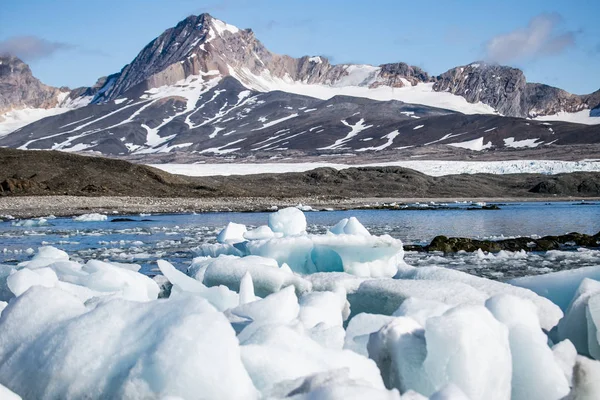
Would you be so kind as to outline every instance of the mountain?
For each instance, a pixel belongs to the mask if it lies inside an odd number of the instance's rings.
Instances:
[[[0,137],[13,131],[35,120],[65,112],[77,107],[86,105],[90,101],[85,99],[85,89],[78,94],[74,94],[66,87],[58,88],[46,85],[33,76],[32,72],[28,65],[18,58],[10,55],[0,55]]]
[[[42,102],[44,90],[32,90],[32,97],[39,101],[26,107],[55,107],[61,114],[36,121],[0,138],[0,146],[27,149],[57,149],[67,151],[93,151],[110,155],[137,155],[174,152],[249,155],[268,153],[321,154],[352,152],[392,151],[415,146],[446,145],[472,150],[528,148],[549,145],[594,144],[600,142],[600,126],[543,121],[537,119],[599,123],[600,91],[584,96],[574,95],[553,87],[527,82],[521,70],[478,62],[455,68],[435,77],[417,67],[401,63],[379,65],[332,64],[324,57],[317,56],[296,58],[270,53],[249,29],[242,30],[205,14],[188,17],[153,40],[122,71],[100,79],[93,87],[60,91],[57,102]],[[12,100],[13,108],[20,104]]]
[[[438,77],[433,87],[435,91],[444,91],[464,97],[469,103],[481,102],[491,106],[499,113],[503,115],[521,117],[531,117],[553,115],[561,112],[574,113],[600,106],[600,90],[592,94],[583,96],[571,94],[561,89],[542,84],[526,82],[526,78],[521,70],[504,66],[494,65],[479,62],[451,69]]]

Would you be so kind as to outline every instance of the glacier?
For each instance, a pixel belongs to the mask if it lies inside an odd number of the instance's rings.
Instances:
[[[593,399],[600,398],[600,275],[597,267],[523,278],[503,283],[436,266],[414,267],[405,263],[402,242],[385,235],[373,235],[355,217],[343,219],[320,234],[308,234],[305,214],[294,206],[269,214],[267,224],[252,230],[232,222],[216,235],[216,244],[205,243],[194,249],[197,255],[191,263],[157,261],[159,274],[153,277],[140,273],[140,265],[96,260],[84,263],[57,247],[43,246],[17,265],[0,265],[0,398],[5,399],[70,399],[91,398],[156,399],[429,399],[472,400]]]

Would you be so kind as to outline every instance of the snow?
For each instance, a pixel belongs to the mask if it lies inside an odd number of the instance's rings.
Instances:
[[[335,141],[332,145],[320,148],[317,150],[326,150],[337,149],[341,148],[343,144],[347,142],[364,130],[372,127],[374,125],[364,125],[365,120],[362,117],[357,123],[353,125],[348,123],[346,120],[341,120],[342,124],[350,128],[351,128],[350,132],[344,137]]]
[[[484,139],[482,136],[481,138],[475,139],[468,141],[456,143],[448,143],[449,146],[463,148],[475,151],[483,151],[481,150],[492,148],[492,144],[490,140],[484,145]]]
[[[226,23],[222,21],[215,18],[213,18],[211,22],[211,31],[213,28],[216,33],[216,35],[222,37],[225,32],[232,33],[230,34],[235,34],[239,32],[238,28],[232,25]],[[206,40],[207,43],[210,40]]]
[[[84,214],[79,216],[73,217],[73,220],[79,222],[98,222],[105,221],[107,220],[107,216],[103,214],[95,213],[92,213],[88,214]]]
[[[348,74],[342,76],[339,80],[325,84],[309,84],[294,81],[288,76],[281,78],[271,75],[269,71],[263,70],[259,76],[246,68],[237,68],[229,67],[229,74],[237,79],[250,89],[265,92],[278,90],[326,100],[339,95],[368,98],[381,101],[398,100],[408,103],[437,107],[461,112],[465,114],[496,114],[495,110],[491,107],[480,102],[472,104],[467,102],[463,97],[444,92],[434,92],[432,83],[420,83],[414,86],[409,85],[399,88],[394,88],[382,85],[370,89],[370,85],[376,82],[380,68],[368,65],[349,65],[344,69]]]
[[[394,140],[400,133],[398,130],[394,130],[396,131],[391,132],[388,134],[381,137],[381,139],[387,139],[386,143],[383,144],[379,146],[370,147],[358,149],[356,150],[357,152],[366,151],[379,151],[384,149],[392,145]],[[369,138],[368,140],[370,140],[373,138]],[[366,141],[367,139],[361,139]]]
[[[414,126],[413,130],[417,130],[422,128],[426,125],[419,125],[415,127]]]
[[[322,162],[306,163],[265,163],[185,164],[151,164],[149,165],[171,173],[190,176],[213,176],[246,175],[264,173],[304,172],[317,168],[327,167],[340,170],[355,167],[395,166],[413,169],[431,176],[441,176],[455,174],[470,174],[481,173],[502,174],[525,173],[559,174],[579,171],[600,172],[600,160],[567,161],[557,160],[517,160],[495,161],[449,161],[427,160],[403,160],[396,161],[354,165]]]
[[[504,145],[505,147],[516,148],[533,148],[538,146],[544,142],[538,142],[539,138],[519,140],[515,141],[514,137],[504,138]]]
[[[5,136],[27,125],[44,118],[57,115],[68,112],[71,108],[58,108],[42,109],[38,109],[28,108],[10,111],[4,114],[0,115],[0,137]]]
[[[309,57],[308,61],[317,64],[321,64],[323,62],[321,58],[319,56]]]
[[[591,110],[586,109],[578,112],[570,113],[564,112],[560,112],[554,115],[541,116],[537,116],[532,119],[540,121],[560,121],[592,125],[600,124],[600,116],[591,116]]]
[[[300,114],[294,113],[282,118],[268,122],[265,122],[266,120],[265,118],[263,122],[263,126],[258,128],[252,129],[252,131],[258,131],[278,124],[296,117]]]

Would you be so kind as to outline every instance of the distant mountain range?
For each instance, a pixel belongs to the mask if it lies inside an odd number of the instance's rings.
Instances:
[[[431,76],[420,68],[401,63],[379,65],[331,64],[325,57],[317,56],[296,58],[270,53],[249,29],[242,30],[205,14],[188,17],[153,40],[120,72],[99,79],[93,87],[72,89],[47,87],[33,76],[29,67],[16,57],[0,57],[0,146],[27,149],[54,149],[79,152],[92,151],[108,155],[138,155],[175,152],[250,155],[288,152],[317,154],[389,151],[417,146],[446,145],[476,150],[600,143],[600,100],[600,90],[588,95],[575,95],[551,86],[527,82],[522,70],[478,62],[452,69],[438,76]]]

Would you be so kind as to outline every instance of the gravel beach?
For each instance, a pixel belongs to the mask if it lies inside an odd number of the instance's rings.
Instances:
[[[438,203],[460,201],[487,202],[543,201],[548,202],[548,198],[392,198],[359,198],[337,199],[322,197],[304,197],[280,199],[274,198],[163,198],[141,197],[107,197],[59,196],[24,196],[18,197],[6,196],[0,198],[0,217],[9,215],[16,218],[30,218],[50,215],[61,216],[79,215],[93,212],[109,214],[170,213],[213,212],[250,212],[269,211],[276,207],[296,206],[300,204],[311,207],[317,210],[330,209],[336,210],[368,208],[387,203],[395,202],[401,203],[428,202],[432,201]],[[568,197],[560,198],[552,198],[552,201],[581,201],[580,198]],[[596,201],[600,198],[586,198],[585,201]]]

